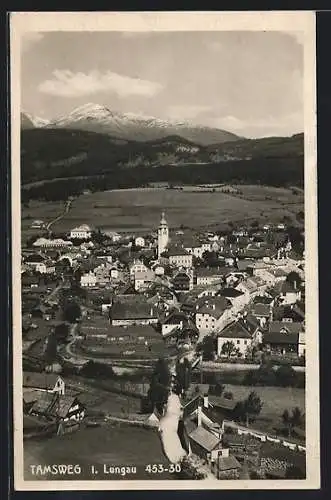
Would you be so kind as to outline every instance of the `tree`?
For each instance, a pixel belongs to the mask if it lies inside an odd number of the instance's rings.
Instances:
[[[190,385],[191,381],[191,365],[189,361],[188,361],[186,357],[183,362],[177,362],[176,369],[176,377],[177,387],[179,394],[180,394],[187,391]]]
[[[164,359],[160,358],[156,363],[151,377],[149,390],[148,391],[147,397],[150,402],[152,407],[157,409],[158,411],[162,412],[165,405],[168,399],[169,390],[171,379],[171,374],[167,363]]]
[[[291,365],[289,364],[285,364],[278,367],[275,373],[277,384],[283,387],[292,387],[296,385],[297,381],[297,375],[295,371]]]
[[[114,373],[113,368],[109,365],[108,365],[90,360],[83,367],[80,372],[81,375],[87,378],[94,378],[105,379],[112,378],[114,377]]]
[[[236,347],[233,341],[226,341],[222,346],[221,350],[221,354],[223,354],[227,356],[229,359],[231,356],[231,355],[236,353]]]
[[[77,321],[81,316],[81,309],[78,303],[74,302],[69,302],[64,305],[63,312],[63,318],[64,320],[69,322],[70,323],[76,323]]]
[[[246,422],[246,426],[248,427],[251,420],[255,419],[260,413],[263,406],[263,403],[261,399],[257,394],[256,392],[252,391],[249,395],[246,400],[243,401],[242,411],[243,413],[242,415]]]
[[[44,354],[44,358],[46,363],[46,365],[50,365],[54,363],[57,357],[57,341],[56,337],[54,333],[51,333],[48,337]]]
[[[215,360],[214,359],[216,350],[215,341],[213,337],[209,335],[208,335],[203,338],[203,339],[200,345],[199,346],[199,350],[201,350],[202,351],[203,359],[207,361]]]
[[[284,411],[282,415],[282,419],[283,423],[287,429],[288,435],[288,437],[291,437],[291,435],[293,427],[299,427],[303,424],[304,416],[302,412],[299,407],[295,407],[296,408],[293,408],[291,414],[286,408]]]

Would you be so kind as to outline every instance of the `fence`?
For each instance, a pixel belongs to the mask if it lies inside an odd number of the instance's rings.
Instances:
[[[223,420],[223,430],[226,428],[230,428],[236,430],[238,435],[247,435],[258,439],[262,442],[271,442],[276,443],[295,451],[306,452],[306,447],[297,443],[286,440],[282,438],[276,436],[272,436],[268,434],[236,424],[235,422],[231,421]]]

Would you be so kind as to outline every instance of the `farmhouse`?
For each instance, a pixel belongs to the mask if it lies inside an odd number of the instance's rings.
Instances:
[[[66,422],[70,420],[81,421],[85,415],[85,408],[76,396],[67,396],[58,394],[44,393],[33,405],[30,410],[30,414],[50,419],[54,419]]]
[[[269,326],[269,332],[264,335],[263,342],[269,351],[276,354],[295,354],[299,356],[305,356],[305,332],[303,323],[280,321],[272,321]]]
[[[65,383],[63,379],[59,375],[51,373],[47,373],[29,372],[25,371],[23,374],[23,388],[28,389],[37,389],[40,391],[50,392],[52,393],[56,392],[63,395],[65,394]]]
[[[110,310],[110,318],[112,326],[120,326],[141,325],[156,324],[158,321],[158,316],[155,308],[151,307],[145,299],[138,296],[135,300],[126,300],[124,301],[116,297]]]
[[[252,337],[248,330],[244,327],[243,323],[238,321],[234,321],[223,330],[217,334],[217,352],[218,356],[223,357],[229,357],[232,355],[236,355],[236,350],[245,358],[247,351],[252,345]]]

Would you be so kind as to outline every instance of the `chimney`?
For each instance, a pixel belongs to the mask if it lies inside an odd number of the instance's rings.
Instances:
[[[153,317],[153,308],[151,308],[150,311],[150,316]]]
[[[293,283],[293,286],[296,291],[297,288],[297,283],[296,279]]]
[[[224,448],[220,450],[219,457],[225,458],[223,457],[229,457],[229,450],[228,448]]]
[[[209,406],[209,404],[208,395],[204,395],[203,398],[203,406],[204,408],[208,408]]]
[[[200,405],[199,405],[197,409],[198,421],[197,423],[199,428],[200,427],[202,426],[202,409]]]

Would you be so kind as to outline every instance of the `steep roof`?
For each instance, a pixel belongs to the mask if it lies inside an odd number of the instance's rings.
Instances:
[[[60,378],[58,374],[50,373],[29,372],[23,371],[23,387],[27,387],[45,389],[53,389],[58,379]]]
[[[269,325],[269,333],[279,333],[284,329],[288,331],[289,333],[294,334],[298,334],[303,331],[303,324],[300,322],[278,321],[271,321]]]
[[[141,301],[136,300],[134,301],[115,301],[111,309],[111,317],[113,320],[120,319],[137,319],[156,318],[157,316],[155,309],[150,306],[147,301]]]
[[[240,321],[235,321],[229,325],[222,330],[217,336],[219,337],[226,338],[241,339],[239,338],[247,339],[251,339],[251,335],[249,332]]]
[[[237,469],[241,468],[241,466],[237,459],[232,455],[225,457],[220,456],[217,462],[217,466],[219,471],[225,471],[230,470]]]
[[[220,291],[220,295],[231,298],[236,298],[242,295],[244,295],[243,292],[231,287],[226,287],[228,288],[225,288]]]
[[[198,426],[198,427],[191,432],[190,431],[189,438],[198,444],[204,449],[209,452],[216,448],[220,443],[220,439],[218,438],[213,434],[202,427]]]

